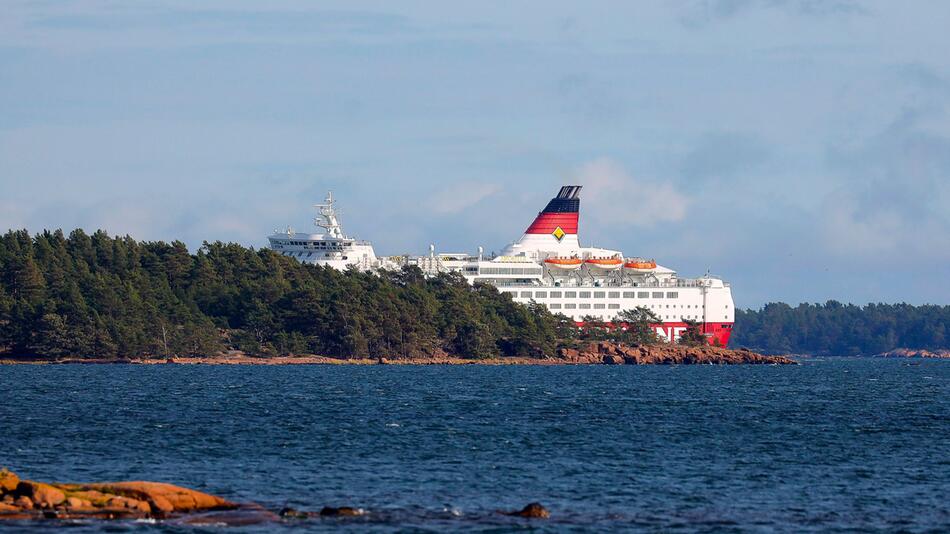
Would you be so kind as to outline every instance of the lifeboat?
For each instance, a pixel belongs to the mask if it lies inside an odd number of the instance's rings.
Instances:
[[[646,273],[655,270],[657,266],[655,260],[649,260],[637,259],[626,262],[623,266],[626,271],[637,273]]]
[[[544,263],[550,268],[561,270],[575,270],[581,267],[583,261],[578,258],[566,258],[552,257],[544,260]]]
[[[618,258],[589,258],[584,262],[589,268],[606,271],[611,271],[619,269],[623,266],[623,261]]]

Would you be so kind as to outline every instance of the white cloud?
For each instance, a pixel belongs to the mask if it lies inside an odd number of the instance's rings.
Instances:
[[[500,190],[499,186],[495,184],[475,182],[458,182],[430,196],[428,200],[428,205],[435,213],[443,215],[454,214],[461,212]]]
[[[602,224],[614,224],[649,227],[665,222],[674,222],[683,220],[686,215],[690,199],[675,189],[672,184],[645,180],[633,177],[619,163],[607,158],[600,158],[582,165],[571,175],[577,184],[584,186],[584,213],[596,219]]]
[[[901,269],[906,267],[906,263],[915,259],[945,261],[950,258],[950,239],[946,224],[938,219],[909,212],[898,205],[867,205],[852,191],[839,191],[828,196],[819,211],[818,216],[823,223],[819,226],[829,253],[842,257],[854,259],[873,259],[875,264],[887,269]]]

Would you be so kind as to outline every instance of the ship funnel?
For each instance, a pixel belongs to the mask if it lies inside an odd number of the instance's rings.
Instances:
[[[546,207],[538,215],[525,232],[527,234],[551,234],[557,241],[561,241],[565,235],[576,235],[578,230],[579,207],[580,201],[578,196],[582,186],[562,186],[557,196],[549,201]]]
[[[541,252],[555,254],[569,254],[580,248],[577,235],[578,227],[580,201],[579,196],[582,186],[578,185],[566,185],[561,187],[557,195],[549,201],[545,208],[541,211],[527,229],[521,239],[509,247],[509,254],[515,254],[521,252]]]

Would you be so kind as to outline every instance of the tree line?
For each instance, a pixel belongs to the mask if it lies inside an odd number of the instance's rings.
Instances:
[[[587,318],[588,328],[578,329],[568,317],[551,314],[543,305],[519,305],[490,285],[470,285],[459,275],[425,276],[415,267],[372,274],[303,264],[267,249],[256,250],[231,243],[206,243],[192,254],[182,242],[140,242],[128,237],[111,237],[105,233],[46,231],[34,236],[21,229],[0,236],[0,353],[20,357],[160,357],[214,354],[231,348],[255,355],[316,354],[343,357],[420,357],[443,355],[477,358],[552,355],[558,347],[606,339],[640,344],[659,342],[649,324],[660,321],[646,309],[626,310],[616,319],[628,326],[623,331]],[[936,349],[948,347],[950,307],[873,304],[861,307],[830,301],[825,304],[769,304],[759,310],[738,310],[731,344],[773,352],[872,354],[900,347]],[[698,334],[685,343],[702,342]]]
[[[874,355],[901,347],[932,350],[950,347],[950,306],[895,304],[871,304],[859,306],[831,300],[823,304],[800,304],[794,307],[784,303],[770,303],[757,310],[737,310],[730,346],[743,346],[762,351],[774,353],[826,354],[831,355]]]
[[[139,242],[129,237],[111,237],[101,230],[91,235],[76,229],[67,236],[61,231],[45,231],[34,236],[22,230],[7,232],[0,240],[0,351],[14,356],[63,357],[161,357],[179,355],[207,355],[232,348],[259,355],[308,353],[344,357],[421,357],[442,354],[466,357],[535,356],[553,353],[559,343],[573,339],[577,329],[563,316],[554,316],[542,306],[521,306],[489,285],[471,286],[459,275],[425,277],[417,267],[372,274],[306,265],[266,249],[256,250],[235,244],[206,243],[193,255],[182,242]]]

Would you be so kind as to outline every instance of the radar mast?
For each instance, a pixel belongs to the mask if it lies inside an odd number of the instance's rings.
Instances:
[[[325,202],[321,204],[315,204],[314,207],[318,208],[319,215],[314,221],[315,225],[325,229],[330,237],[340,239],[344,239],[345,235],[343,234],[339,216],[334,207],[334,201],[332,196],[332,192],[328,192]]]

